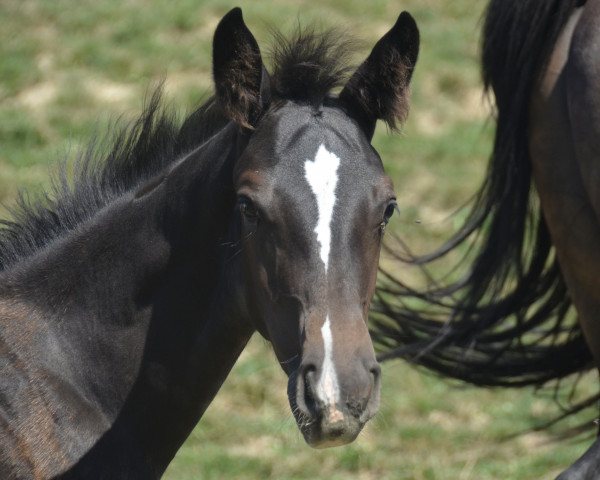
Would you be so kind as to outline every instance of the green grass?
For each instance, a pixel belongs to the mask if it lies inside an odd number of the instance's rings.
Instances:
[[[509,439],[514,434],[550,419],[557,411],[548,394],[533,395],[531,391],[478,389],[445,382],[398,362],[384,364],[382,403],[380,411],[353,445],[341,448],[321,451],[310,450],[304,443],[290,414],[285,393],[286,379],[265,342],[256,336],[200,423],[167,472],[167,479],[217,478],[256,479],[459,479],[551,479],[572,460],[586,444],[559,444],[552,442],[550,432],[531,432]]]
[[[554,431],[525,434],[508,440],[508,436],[547,421],[559,412],[549,393],[520,390],[490,390],[470,388],[439,380],[399,361],[383,365],[382,409],[353,445],[317,452],[306,446],[293,421],[285,395],[286,379],[265,341],[255,338],[236,366],[219,395],[168,470],[166,479],[424,479],[550,479],[574,460],[590,442],[552,443]],[[234,5],[220,0],[161,2],[157,0],[121,1],[1,0],[0,9],[0,202],[9,204],[21,187],[37,190],[48,182],[47,170],[56,161],[120,115],[134,117],[150,87],[164,77],[168,99],[181,110],[191,109],[211,86],[210,67],[211,38],[218,20]],[[423,252],[436,246],[454,230],[464,214],[451,215],[473,195],[482,178],[493,134],[481,88],[478,58],[479,34],[484,3],[465,0],[407,0],[403,1],[325,0],[319,1],[248,0],[237,2],[263,50],[268,51],[270,23],[289,30],[299,21],[345,26],[363,41],[362,58],[378,38],[390,28],[401,10],[410,10],[420,26],[422,40],[421,53],[414,77],[412,111],[402,135],[392,135],[380,126],[373,141],[395,183],[401,214],[393,219],[394,227],[415,250]],[[581,416],[566,423],[572,425],[587,418]],[[592,375],[583,381],[592,384],[597,380]]]

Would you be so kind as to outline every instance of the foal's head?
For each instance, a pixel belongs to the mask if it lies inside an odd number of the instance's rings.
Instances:
[[[382,236],[396,206],[393,186],[370,142],[378,118],[393,126],[407,115],[408,84],[418,55],[419,34],[415,23],[408,13],[402,13],[394,27],[378,42],[367,59],[349,79],[338,96],[330,93],[339,73],[326,70],[336,62],[318,64],[316,60],[324,46],[322,37],[312,37],[312,47],[290,43],[287,62],[291,64],[294,51],[311,50],[312,58],[300,58],[294,65],[279,65],[271,76],[263,65],[258,45],[243,21],[240,9],[234,9],[221,21],[214,38],[214,72],[217,102],[228,118],[240,124],[239,153],[233,180],[237,195],[235,221],[241,233],[244,296],[248,314],[257,329],[272,342],[277,357],[289,377],[288,396],[295,418],[307,442],[315,448],[351,443],[379,407],[380,373],[367,327],[368,309],[375,287]]]

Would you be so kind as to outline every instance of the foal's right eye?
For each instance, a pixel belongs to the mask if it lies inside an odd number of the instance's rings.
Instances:
[[[241,197],[238,202],[240,211],[244,217],[248,222],[254,223],[258,223],[259,219],[259,214],[258,210],[250,199],[246,197]]]

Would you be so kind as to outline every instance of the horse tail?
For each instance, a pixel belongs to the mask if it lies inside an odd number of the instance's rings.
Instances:
[[[495,96],[497,126],[493,151],[489,160],[486,178],[476,196],[466,221],[457,233],[441,248],[424,257],[411,257],[409,261],[426,269],[430,263],[455,250],[469,252],[459,265],[459,274],[455,280],[431,280],[432,285],[422,290],[407,286],[393,274],[382,272],[380,284],[372,304],[371,330],[381,360],[402,357],[441,374],[481,386],[536,386],[593,368],[592,358],[579,327],[533,187],[528,147],[528,110],[530,93],[541,71],[547,64],[553,45],[574,8],[581,4],[581,0],[492,0],[487,9],[484,26],[482,51],[483,77],[487,91]]]

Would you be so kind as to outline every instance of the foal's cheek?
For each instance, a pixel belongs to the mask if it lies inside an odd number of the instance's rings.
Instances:
[[[365,314],[368,309],[376,288],[381,249],[380,235],[378,234],[368,238],[360,244],[360,248],[356,251],[355,262],[347,267],[358,270],[355,276],[357,279],[357,292],[365,309]]]
[[[243,261],[244,265],[243,272],[243,293],[242,293],[245,303],[245,313],[254,327],[258,330],[260,334],[268,340],[268,337],[264,323],[264,314],[262,306],[264,302],[261,300],[262,296],[261,277],[261,268],[256,266],[255,256],[253,250],[245,248],[243,253],[244,257]]]

